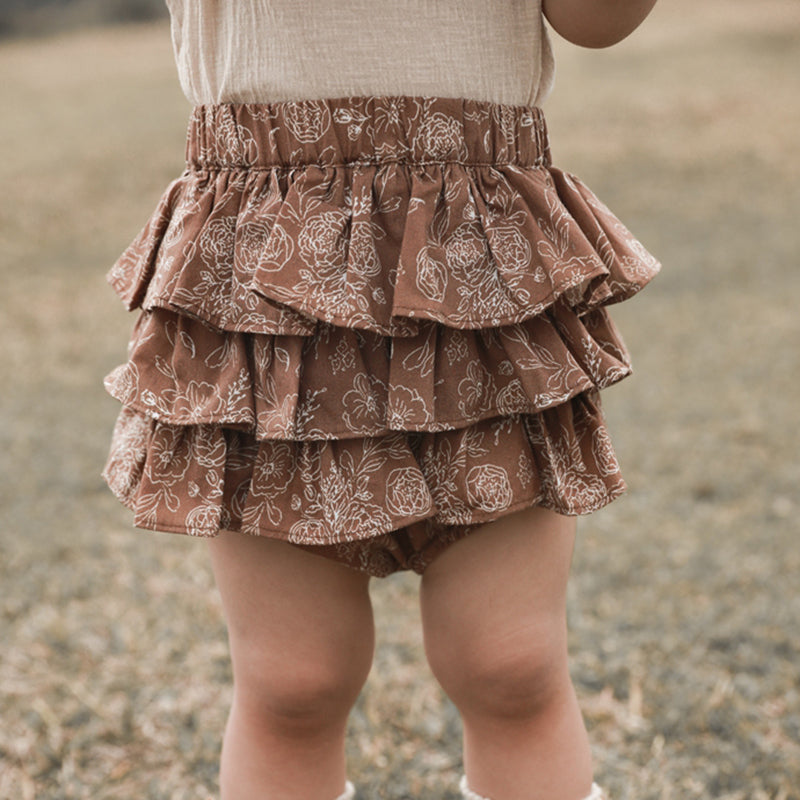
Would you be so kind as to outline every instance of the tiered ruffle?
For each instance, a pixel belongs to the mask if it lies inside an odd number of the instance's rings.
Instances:
[[[356,97],[265,104],[197,106],[189,122],[186,172],[168,186],[154,214],[108,275],[129,309],[140,308],[126,362],[106,377],[106,389],[123,404],[104,476],[140,527],[210,536],[227,529],[280,537],[380,575],[406,566],[420,570],[431,555],[427,534],[442,542],[484,521],[537,502],[566,514],[590,513],[625,489],[603,419],[597,392],[631,373],[627,351],[605,308],[638,292],[658,272],[659,264],[579,179],[552,167],[541,110],[454,97]],[[404,554],[365,556],[359,542],[388,543],[386,533],[414,532]]]

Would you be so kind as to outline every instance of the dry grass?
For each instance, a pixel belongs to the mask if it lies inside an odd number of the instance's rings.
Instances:
[[[582,524],[570,588],[572,670],[595,749],[599,777],[616,800],[797,800],[800,796],[800,750],[798,485],[799,294],[800,122],[800,8],[795,0],[662,2],[645,28],[617,48],[600,52],[558,46],[558,86],[547,107],[556,162],[580,174],[663,261],[666,269],[643,295],[613,312],[632,349],[637,375],[607,393],[606,408],[631,492]],[[0,256],[3,277],[0,460],[0,634],[4,643],[0,674],[0,799],[208,798],[215,795],[219,739],[230,698],[230,673],[221,610],[202,543],[184,537],[137,531],[98,478],[118,405],[102,393],[101,377],[121,360],[132,320],[104,282],[103,273],[144,222],[168,180],[181,172],[187,105],[178,88],[167,29],[163,24],[0,46],[1,139]],[[425,666],[418,623],[416,576],[405,574],[372,583],[379,633],[375,666],[352,717],[348,746],[351,773],[363,798],[453,800],[461,766],[458,718]]]

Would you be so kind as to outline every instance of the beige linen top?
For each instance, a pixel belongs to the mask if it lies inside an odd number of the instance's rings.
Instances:
[[[554,72],[553,56],[539,0],[255,0],[166,0],[171,16],[171,36],[182,89],[191,103],[262,102],[362,95],[430,95],[467,98],[512,104],[541,105],[552,87]]]

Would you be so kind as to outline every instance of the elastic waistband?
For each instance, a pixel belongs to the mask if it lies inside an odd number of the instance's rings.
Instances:
[[[372,165],[394,162],[408,163],[449,162],[478,165],[514,164],[521,166],[542,166],[550,164],[548,136],[542,110],[536,106],[504,104],[473,99],[427,96],[395,95],[391,96],[359,96],[259,103],[195,105],[187,129],[186,158],[188,168],[199,170],[245,169],[268,169],[278,167]]]

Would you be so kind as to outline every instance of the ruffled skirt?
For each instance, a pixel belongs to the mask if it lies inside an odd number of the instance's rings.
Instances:
[[[481,523],[536,503],[569,515],[592,513],[626,490],[602,414],[598,391],[631,374],[628,352],[605,307],[635,295],[661,266],[579,179],[552,166],[544,118],[540,108],[458,98],[402,95],[196,106],[188,123],[185,172],[169,184],[152,216],[112,268],[107,278],[130,310],[139,309],[125,362],[105,377],[105,388],[122,404],[103,476],[140,528],[214,537],[223,529],[276,537],[378,577],[405,568],[421,573],[438,553]]]

